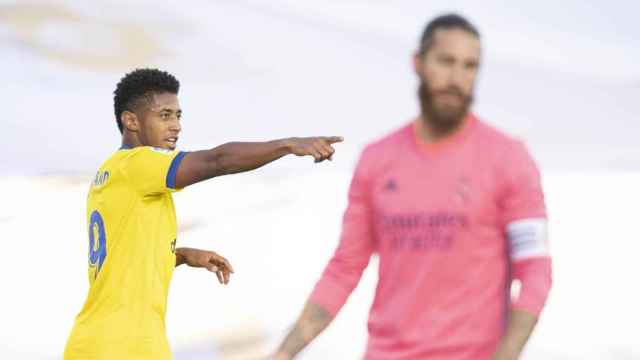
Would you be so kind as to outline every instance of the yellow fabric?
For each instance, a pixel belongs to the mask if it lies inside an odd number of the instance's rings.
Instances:
[[[177,229],[173,199],[167,184],[169,177],[175,179],[175,171],[184,153],[148,147],[138,147],[131,149],[121,149],[111,156],[100,168],[91,186],[87,201],[87,215],[89,246],[89,262],[88,275],[90,286],[88,295],[82,310],[77,316],[64,353],[64,360],[103,360],[172,359],[165,331],[165,318],[168,290],[175,264],[175,244]]]

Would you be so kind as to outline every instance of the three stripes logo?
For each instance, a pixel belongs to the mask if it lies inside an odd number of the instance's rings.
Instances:
[[[392,178],[387,181],[384,186],[383,189],[388,192],[395,192],[398,188],[397,182]]]

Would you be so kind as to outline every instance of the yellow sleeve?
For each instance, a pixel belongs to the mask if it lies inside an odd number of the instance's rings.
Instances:
[[[132,149],[130,155],[126,157],[121,166],[121,170],[132,186],[144,195],[154,194],[171,191],[175,189],[175,179],[179,165],[186,152],[175,151],[145,146]]]

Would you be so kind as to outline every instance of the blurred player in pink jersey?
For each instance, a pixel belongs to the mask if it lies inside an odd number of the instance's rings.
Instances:
[[[349,192],[349,204],[345,212],[340,243],[292,329],[275,354],[274,359],[292,359],[332,321],[358,282],[373,253],[379,256],[378,282],[368,321],[369,338],[364,358],[370,360],[517,360],[537,322],[551,286],[551,261],[548,248],[546,210],[537,167],[523,144],[482,122],[469,110],[481,59],[480,35],[474,26],[461,16],[450,14],[433,19],[427,26],[414,59],[415,70],[420,80],[419,93],[421,114],[408,124],[366,147],[357,165]],[[512,300],[510,290],[513,280],[521,282],[520,292]]]

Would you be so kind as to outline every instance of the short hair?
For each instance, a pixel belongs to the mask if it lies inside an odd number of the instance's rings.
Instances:
[[[136,107],[140,105],[140,101],[146,101],[154,93],[167,93],[178,94],[180,85],[179,81],[170,73],[156,69],[146,68],[142,69],[137,69],[125,75],[117,85],[114,95],[114,111],[118,127],[121,133],[123,132],[123,125],[120,117],[123,111],[134,111]]]
[[[456,28],[467,32],[473,35],[479,39],[480,37],[480,33],[474,25],[464,17],[455,13],[450,13],[448,14],[440,15],[429,22],[425,28],[421,37],[419,51],[422,56],[427,52],[433,43],[433,39],[435,32],[439,29],[452,29]]]

